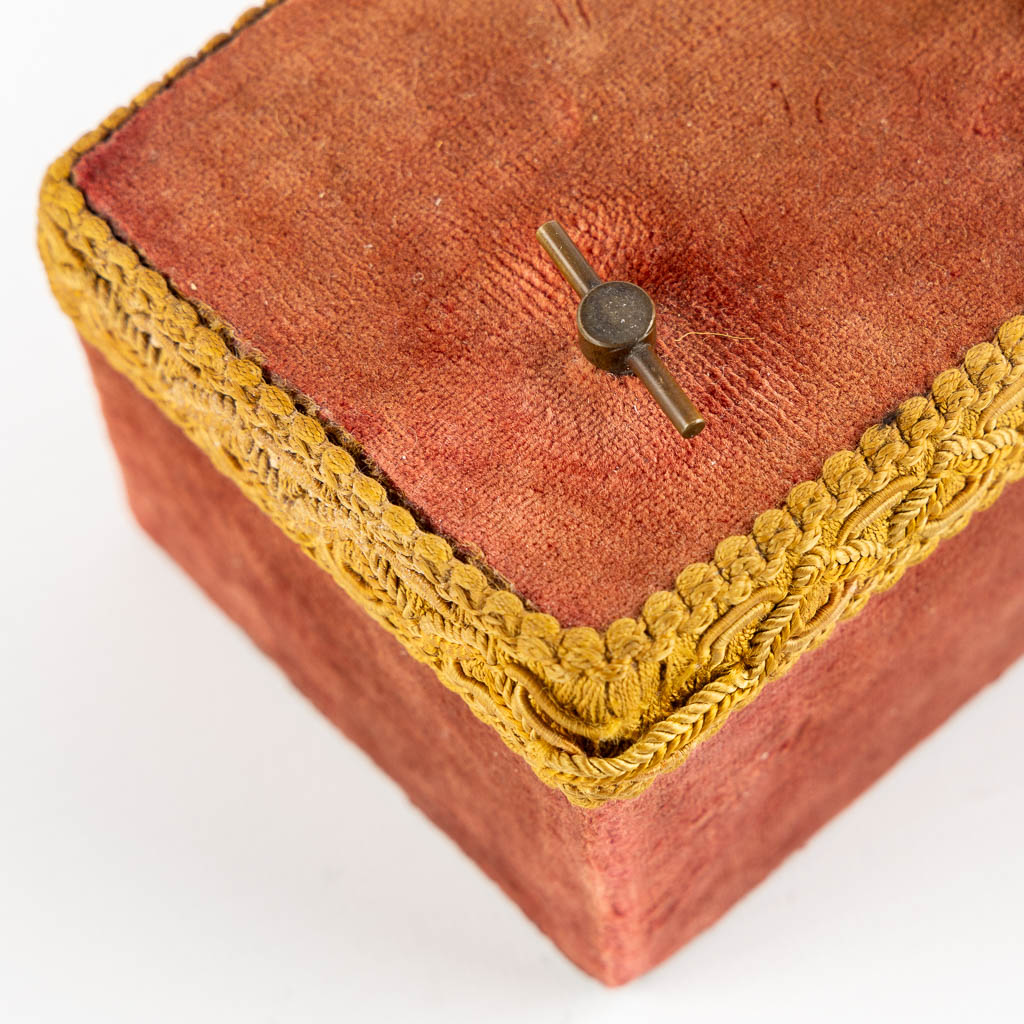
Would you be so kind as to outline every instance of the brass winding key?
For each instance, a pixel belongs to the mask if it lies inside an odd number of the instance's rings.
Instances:
[[[537,230],[538,241],[561,274],[581,298],[576,317],[579,345],[583,353],[592,364],[617,376],[634,375],[639,378],[684,439],[694,437],[705,427],[705,421],[664,365],[656,351],[656,313],[653,300],[647,292],[637,285],[622,281],[603,282],[557,221],[549,221]]]

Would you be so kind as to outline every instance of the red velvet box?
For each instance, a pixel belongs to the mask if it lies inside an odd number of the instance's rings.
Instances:
[[[801,5],[523,4],[340,5],[329,0],[284,0],[257,10],[58,159],[43,182],[39,244],[56,295],[84,338],[138,520],[328,715],[407,790],[580,966],[611,984],[635,977],[711,922],[817,828],[1022,651],[1024,524],[1024,462],[1024,329],[1016,222],[1022,221],[1015,15],[993,3],[968,11],[868,3],[810,16]],[[572,299],[534,240],[536,226],[555,215],[571,229],[602,275],[641,283],[658,302],[662,356],[709,420],[698,439],[682,441],[635,379],[597,372],[575,348]]]

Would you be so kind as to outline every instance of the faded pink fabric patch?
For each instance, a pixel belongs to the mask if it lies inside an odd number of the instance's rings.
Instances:
[[[214,308],[273,372],[314,399],[324,417],[349,430],[425,521],[486,561],[536,606],[571,624],[603,625],[638,611],[646,597],[771,506],[906,397],[919,392],[1024,303],[1019,244],[1024,231],[1022,14],[1018,4],[861,1],[811,10],[800,0],[766,2],[513,4],[500,0],[387,0],[374,4],[287,0],[156,98],[75,169],[90,204],[187,296]],[[599,374],[574,350],[574,298],[533,241],[538,224],[560,218],[604,276],[637,281],[659,302],[663,357],[710,422],[696,441],[682,442],[637,381]]]

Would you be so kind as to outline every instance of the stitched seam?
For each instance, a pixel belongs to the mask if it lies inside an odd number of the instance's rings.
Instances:
[[[692,748],[848,617],[998,497],[1004,485],[1024,474],[1024,316],[1007,320],[992,342],[971,347],[961,365],[938,375],[929,394],[904,401],[892,423],[866,430],[855,451],[839,451],[827,460],[819,478],[794,486],[782,507],[761,514],[748,535],[726,538],[708,563],[693,563],[679,575],[674,590],[652,593],[637,619],[621,618],[602,632],[588,627],[563,628],[553,616],[526,609],[520,599],[461,558],[359,467],[343,443],[298,407],[304,396],[270,384],[257,364],[234,353],[228,339],[90,210],[70,177],[74,162],[166,86],[281,0],[243,14],[236,25],[89,133],[51,167],[42,185],[38,243],[56,297],[86,339],[168,415],[285,532],[418,659],[423,661],[548,782],[585,807],[638,794],[660,772],[678,766]]]

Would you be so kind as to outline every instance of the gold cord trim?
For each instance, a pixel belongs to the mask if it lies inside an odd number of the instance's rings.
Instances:
[[[244,14],[235,27],[114,114],[50,167],[40,192],[39,245],[54,293],[82,336],[189,436],[225,474],[377,621],[394,634],[546,781],[583,807],[637,795],[661,772],[679,767],[689,750],[851,615],[996,499],[1006,483],[1024,476],[1024,317],[1014,316],[987,342],[972,346],[961,365],[938,374],[929,395],[905,400],[891,422],[868,428],[854,451],[838,451],[827,460],[818,479],[794,486],[781,507],[761,513],[749,534],[723,539],[710,562],[691,564],[679,574],[674,589],[651,594],[638,617],[619,619],[604,630],[562,627],[554,617],[527,609],[518,597],[454,554],[448,542],[418,525],[412,514],[356,464],[344,435],[302,410],[313,404],[268,382],[259,365],[234,353],[226,330],[180,296],[94,213],[72,181],[72,165],[163,88],[279,1]]]

